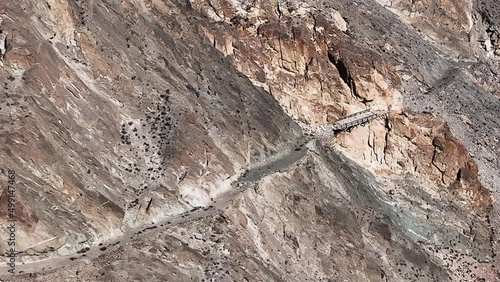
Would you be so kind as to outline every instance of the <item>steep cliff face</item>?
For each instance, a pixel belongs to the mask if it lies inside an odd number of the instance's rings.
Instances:
[[[500,103],[498,99],[497,15],[492,1],[311,1],[228,1],[224,0],[160,1],[127,1],[27,0],[0,4],[0,78],[3,84],[0,112],[3,169],[16,169],[18,276],[4,276],[9,281],[191,281],[493,281],[500,278],[496,267],[499,176]],[[386,112],[387,116],[346,133],[320,132],[316,130],[338,118],[368,108]],[[0,196],[1,207],[7,204],[6,189]],[[8,215],[3,208],[0,213],[4,226]],[[0,247],[2,254],[8,246],[2,240]],[[1,228],[0,236],[8,236],[6,228]],[[8,183],[5,173],[0,181]]]
[[[396,14],[407,23],[412,25],[428,39],[438,43],[438,48],[454,57],[468,57],[473,52],[470,48],[470,40],[469,35],[476,21],[475,12],[474,1],[468,0],[449,0],[443,1],[427,0],[405,1],[394,1],[378,0],[379,3],[392,12]]]
[[[436,1],[432,0],[414,1],[394,1],[378,0],[378,2],[391,11],[398,15],[406,22],[414,26],[429,39],[438,43],[438,47],[446,53],[460,59],[471,55],[492,57],[500,55],[500,43],[498,39],[499,15],[499,5],[497,1],[487,0],[476,1],[466,0]]]
[[[492,256],[487,223],[476,220],[476,216],[456,212],[462,208],[450,194],[444,191],[428,194],[422,191],[426,185],[411,177],[397,183],[380,185],[374,176],[364,172],[362,168],[316,143],[309,143],[307,154],[297,162],[280,168],[278,172],[265,175],[258,181],[246,183],[250,186],[218,215],[161,229],[143,239],[132,240],[129,245],[104,254],[87,264],[81,263],[30,277],[41,279],[69,281],[122,281],[126,280],[143,281],[243,281],[329,281],[337,279],[352,281],[466,281],[481,277],[494,282],[495,273],[486,261]]]
[[[459,170],[467,170],[471,174],[470,185],[453,185],[460,190],[459,194],[469,194],[463,199],[472,199],[478,208],[488,208],[491,203],[488,191],[477,180],[477,169],[469,169],[476,166],[463,146],[455,139],[443,121],[431,115],[421,115],[405,111],[401,91],[401,80],[415,79],[425,83],[423,75],[404,62],[393,62],[400,57],[390,57],[379,51],[390,52],[397,47],[402,53],[406,46],[393,47],[384,40],[379,40],[379,50],[372,47],[373,43],[364,44],[349,36],[350,27],[333,6],[323,3],[306,4],[296,3],[295,7],[291,3],[269,2],[264,3],[257,2],[251,5],[237,5],[227,1],[212,2],[194,1],[194,7],[214,21],[204,29],[208,36],[220,51],[234,59],[234,64],[257,85],[263,85],[292,117],[311,123],[328,123],[345,114],[355,112],[368,107],[391,112],[387,120],[374,122],[367,128],[359,128],[350,133],[343,133],[335,139],[336,146],[352,158],[375,170],[388,170],[399,173],[413,172],[438,185],[449,186],[458,180]],[[214,12],[218,6],[223,11],[218,14]],[[408,73],[398,74],[397,69]],[[457,18],[461,12],[456,10]]]
[[[28,253],[51,252],[66,254],[74,252],[79,248],[112,238],[129,229],[198,206],[207,204],[218,194],[230,188],[231,177],[293,143],[300,131],[265,92],[254,88],[248,80],[237,73],[212,50],[195,30],[190,29],[185,15],[157,21],[169,15],[128,4],[120,8],[103,3],[81,3],[58,1],[51,3],[27,2],[22,5],[3,4],[5,13],[1,28],[7,36],[2,72],[4,82],[2,113],[2,158],[5,168],[16,169],[19,217],[23,217],[18,230],[19,248]],[[20,22],[31,22],[30,26],[16,26]],[[172,24],[177,24],[176,32],[170,32]],[[124,15],[140,12],[136,18]],[[200,46],[194,51],[190,45]],[[44,244],[37,243],[53,238]]]
[[[193,6],[214,22],[208,22],[204,30],[215,46],[223,53],[230,56],[237,68],[251,78],[254,84],[263,86],[277,99],[285,110],[296,119],[314,123],[330,122],[347,112],[358,110],[367,104],[385,109],[391,106],[396,108],[401,105],[401,96],[395,88],[400,84],[394,67],[386,63],[383,57],[369,49],[354,43],[352,39],[343,32],[347,32],[347,24],[340,14],[331,7],[324,7],[329,13],[318,13],[316,8],[303,3],[256,2],[252,5],[233,6],[229,1],[220,1],[215,4],[211,4],[205,1],[194,1]],[[220,6],[223,11],[223,18],[212,11]]]

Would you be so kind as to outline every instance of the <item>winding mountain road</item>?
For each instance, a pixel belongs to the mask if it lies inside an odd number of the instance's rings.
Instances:
[[[30,263],[22,264],[16,264],[15,274],[8,273],[9,268],[5,262],[0,268],[0,281],[9,281],[9,277],[25,274],[57,269],[69,265],[84,262],[88,262],[102,255],[116,250],[122,246],[126,246],[131,240],[155,233],[170,227],[215,214],[219,211],[223,210],[229,202],[237,196],[253,183],[257,182],[264,177],[268,175],[286,168],[303,158],[309,150],[308,144],[312,144],[316,140],[312,139],[299,139],[293,149],[282,156],[270,161],[265,164],[246,171],[231,185],[234,189],[225,192],[215,199],[211,205],[198,207],[167,219],[153,224],[148,224],[128,231],[120,237],[106,243],[87,248],[83,253],[76,254],[52,258]]]

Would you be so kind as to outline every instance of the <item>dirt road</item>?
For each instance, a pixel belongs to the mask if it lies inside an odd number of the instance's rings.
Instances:
[[[118,238],[112,241],[92,247],[84,249],[78,254],[71,255],[53,258],[31,263],[16,265],[16,273],[12,274],[7,272],[9,268],[5,262],[0,268],[0,281],[9,281],[9,277],[22,274],[40,272],[40,271],[57,269],[69,265],[89,261],[103,254],[114,251],[121,246],[125,246],[133,239],[151,234],[167,228],[204,217],[212,215],[224,209],[229,202],[236,197],[247,188],[267,175],[286,168],[301,159],[308,151],[307,142],[316,142],[313,140],[309,141],[304,139],[296,142],[297,145],[290,151],[281,156],[274,159],[265,164],[249,170],[242,174],[232,185],[233,189],[222,194],[214,200],[212,204],[208,206],[195,207],[191,210],[174,216],[166,220],[157,223],[145,225],[131,230]]]

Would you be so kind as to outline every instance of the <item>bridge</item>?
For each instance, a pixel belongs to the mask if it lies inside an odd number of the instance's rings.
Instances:
[[[332,132],[337,133],[343,131],[351,131],[355,127],[360,125],[364,125],[373,120],[380,117],[385,119],[387,113],[383,111],[375,111],[371,109],[367,109],[362,111],[349,115],[343,117],[330,124],[319,124],[313,125],[309,124],[299,121],[297,121],[304,131],[305,134],[317,136],[315,137],[320,138],[325,138],[331,135]]]
[[[349,131],[353,128],[359,125],[364,125],[369,122],[379,117],[385,117],[386,113],[382,111],[372,111],[371,109],[367,109],[341,118],[334,122],[331,129],[335,132],[345,131]]]

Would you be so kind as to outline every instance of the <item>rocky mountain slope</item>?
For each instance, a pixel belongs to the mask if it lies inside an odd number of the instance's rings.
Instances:
[[[0,79],[3,83],[0,105],[2,177],[0,236],[8,238],[8,170],[16,170],[16,275],[12,275],[5,264],[0,267],[0,278],[9,281],[499,281],[498,244],[500,173],[500,92],[498,87],[500,8],[495,1],[452,0],[391,1],[377,0],[337,1],[155,0],[144,1],[114,0],[25,0],[0,2]],[[338,118],[368,108],[384,111],[387,115],[363,127],[336,134],[320,129]],[[1,254],[9,250],[6,239],[0,242]]]

